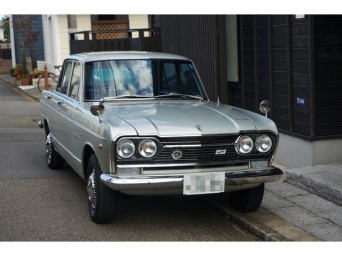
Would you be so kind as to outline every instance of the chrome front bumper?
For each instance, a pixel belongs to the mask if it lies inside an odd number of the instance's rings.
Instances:
[[[107,186],[115,190],[120,191],[128,191],[132,190],[136,191],[143,190],[158,190],[181,189],[183,188],[183,182],[184,178],[183,175],[167,176],[153,176],[123,177],[119,177],[114,175],[108,174],[102,174],[100,178]],[[269,182],[273,182],[278,181],[285,177],[283,171],[275,167],[271,167],[264,170],[251,171],[247,172],[235,172],[225,173],[225,186],[236,186],[252,184],[257,184]]]

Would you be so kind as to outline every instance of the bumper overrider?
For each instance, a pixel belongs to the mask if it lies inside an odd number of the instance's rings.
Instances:
[[[184,175],[156,176],[150,176],[128,177],[119,177],[112,174],[102,174],[100,178],[106,185],[112,189],[119,191],[142,190],[153,190],[176,189],[182,189],[184,185]],[[251,184],[258,184],[278,181],[285,178],[285,175],[281,169],[272,166],[264,169],[260,170],[245,172],[233,172],[225,173],[225,186],[237,186]]]

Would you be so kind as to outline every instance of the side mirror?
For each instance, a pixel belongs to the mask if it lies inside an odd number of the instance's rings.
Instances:
[[[101,121],[100,116],[104,113],[105,109],[104,105],[102,104],[104,103],[99,102],[95,102],[90,108],[91,113],[95,116],[98,116],[99,118],[99,122],[102,123],[102,119]]]
[[[265,115],[265,117],[267,117],[267,113],[271,110],[270,104],[268,100],[263,100],[260,104],[259,110],[260,108],[261,113],[264,113]]]

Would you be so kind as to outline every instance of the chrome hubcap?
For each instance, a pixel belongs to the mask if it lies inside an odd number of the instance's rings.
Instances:
[[[46,144],[45,142],[46,148],[46,154],[50,161],[51,158],[52,150],[52,148],[51,138],[50,134],[47,136]]]
[[[88,199],[94,209],[96,206],[96,192],[95,175],[95,170],[93,169],[91,174],[89,176],[87,185]]]

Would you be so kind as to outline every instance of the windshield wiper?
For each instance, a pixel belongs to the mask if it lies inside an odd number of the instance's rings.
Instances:
[[[178,94],[170,93],[172,94],[160,95],[154,97],[157,98],[164,98],[177,97],[181,97],[179,98],[183,97],[196,98],[194,99],[202,100],[203,102],[203,98],[199,96],[184,94]]]
[[[101,100],[103,101],[107,101],[123,98],[152,98],[151,96],[135,95],[117,95],[119,96],[106,97]]]

